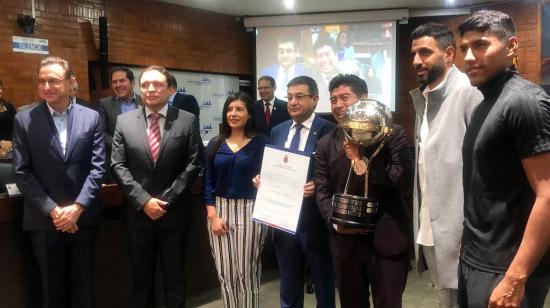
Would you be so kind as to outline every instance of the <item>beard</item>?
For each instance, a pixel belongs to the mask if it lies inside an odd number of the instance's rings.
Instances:
[[[416,77],[417,81],[418,82],[423,85],[427,85],[438,79],[444,72],[445,70],[445,64],[443,60],[441,60],[441,61],[435,64],[430,68],[428,69],[426,77],[421,77],[417,75]]]

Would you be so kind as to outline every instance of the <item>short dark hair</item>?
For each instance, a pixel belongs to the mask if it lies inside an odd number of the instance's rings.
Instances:
[[[68,61],[60,57],[54,56],[48,56],[43,58],[40,62],[38,66],[38,70],[36,71],[40,71],[41,68],[45,66],[54,65],[56,64],[61,66],[64,70],[64,77],[67,79],[71,78],[74,76],[71,65],[70,65]]]
[[[510,38],[516,35],[515,25],[511,17],[503,12],[491,10],[481,10],[476,12],[461,23],[458,28],[461,36],[463,36],[467,31],[486,32],[494,34],[502,41],[506,41]]]
[[[263,80],[268,81],[269,81],[272,87],[276,87],[276,83],[274,78],[270,76],[264,75],[266,76],[263,76],[258,79],[258,83]]]
[[[331,94],[333,90],[343,85],[349,86],[354,94],[359,98],[363,96],[368,94],[368,90],[366,82],[362,79],[355,75],[351,74],[339,74],[330,81],[329,86],[329,91]]]
[[[112,81],[112,77],[115,72],[124,72],[131,83],[135,78],[133,73],[128,67],[122,66],[116,66],[110,70],[110,76]]]
[[[167,81],[168,87],[175,88],[176,90],[178,86],[177,81],[174,75],[168,72]]]
[[[301,85],[305,85],[307,86],[310,93],[312,95],[318,96],[319,94],[318,87],[315,81],[315,80],[308,76],[297,76],[288,82],[287,87],[287,88],[292,86]]]
[[[285,43],[293,43],[295,49],[299,48],[298,47],[298,41],[296,37],[291,35],[285,35],[280,37],[279,37],[276,42],[277,46],[280,44]]]
[[[152,71],[157,71],[164,75],[165,76],[167,81],[167,85],[168,85],[171,74],[167,71],[165,67],[153,65],[148,67],[143,70],[139,77],[139,81],[141,84],[141,79],[145,72]]]
[[[313,49],[314,53],[319,49],[324,46],[328,46],[332,49],[334,53],[337,53],[337,49],[338,51],[336,44],[332,39],[328,38],[319,38],[315,43],[313,46]]]
[[[439,23],[430,22],[419,26],[411,33],[411,40],[413,40],[426,36],[434,38],[437,46],[440,50],[446,50],[449,46],[456,50],[456,46],[455,37],[453,31],[443,24]]]

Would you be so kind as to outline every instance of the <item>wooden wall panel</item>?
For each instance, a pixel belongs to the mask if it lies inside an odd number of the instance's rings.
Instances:
[[[97,48],[99,44],[99,16],[107,16],[109,41],[109,62],[113,63],[142,66],[155,64],[174,69],[241,75],[253,75],[252,43],[239,18],[231,16],[149,0],[36,0],[36,30],[34,35],[23,34],[16,24],[17,14],[31,15],[30,0],[3,0],[0,16],[0,77],[4,82],[4,96],[19,106],[37,100],[35,83],[36,75],[36,67],[42,56],[11,52],[11,40],[13,35],[49,39],[50,54],[63,57],[71,62],[80,86],[80,97],[89,98],[88,63],[99,59]]]

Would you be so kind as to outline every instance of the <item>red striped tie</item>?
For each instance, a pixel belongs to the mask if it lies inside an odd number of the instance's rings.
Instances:
[[[150,117],[149,136],[148,134],[151,152],[153,160],[156,161],[158,157],[160,146],[161,137],[159,124],[158,121],[160,117],[161,116],[157,113],[153,113],[148,117]]]

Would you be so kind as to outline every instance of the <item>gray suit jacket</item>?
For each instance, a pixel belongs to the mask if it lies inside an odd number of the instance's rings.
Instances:
[[[482,95],[476,88],[471,86],[466,75],[453,66],[449,71],[445,79],[435,90],[428,92],[428,103],[427,118],[429,130],[429,138],[424,142],[426,185],[426,195],[421,195],[418,174],[418,159],[415,165],[415,178],[413,208],[414,240],[416,244],[419,228],[419,213],[422,197],[428,205],[435,250],[437,273],[442,288],[458,288],[458,280],[457,276],[459,251],[463,225],[463,215],[462,146],[465,132],[473,110],[483,99]],[[415,157],[418,158],[419,150],[418,144],[420,136],[420,129],[426,104],[426,100],[422,94],[424,87],[411,90],[410,94],[413,100],[416,114],[415,137]],[[415,253],[417,264],[417,269],[422,272],[426,269],[423,260],[423,256],[419,246],[415,244]]]
[[[109,96],[111,97],[101,98],[98,111],[99,112],[103,126],[105,140],[107,148],[107,155],[110,156],[111,150],[112,139],[114,134],[117,117],[122,113],[121,105],[117,101],[115,96]],[[135,93],[136,97],[136,106],[141,105],[141,97]]]
[[[189,220],[190,203],[186,199],[201,167],[201,140],[199,132],[198,120],[193,114],[170,107],[168,109],[161,141],[160,149],[156,163],[152,159],[147,132],[147,127],[144,106],[118,117],[113,142],[113,147],[111,159],[111,170],[115,180],[124,193],[127,204],[127,220],[129,227],[145,227],[149,225],[156,224],[162,227],[171,227],[183,225]],[[154,221],[150,220],[142,210],[145,203],[152,197],[160,199],[169,203],[167,212],[161,219]]]

